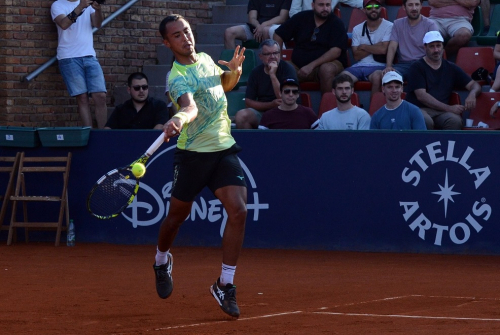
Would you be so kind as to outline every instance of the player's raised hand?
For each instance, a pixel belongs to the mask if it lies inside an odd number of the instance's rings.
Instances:
[[[240,46],[238,45],[235,50],[234,53],[233,58],[228,62],[223,60],[219,60],[218,63],[222,65],[227,66],[231,71],[232,72],[237,72],[241,73],[242,71],[242,65],[244,61],[245,58],[244,53],[246,49],[243,47],[240,51]]]

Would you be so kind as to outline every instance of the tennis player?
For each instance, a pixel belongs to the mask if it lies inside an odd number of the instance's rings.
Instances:
[[[229,91],[237,84],[242,72],[242,64],[244,60],[244,49],[236,48],[233,58],[228,62],[219,60],[219,64],[227,66],[231,71],[222,71],[206,53],[195,53],[195,41],[189,24],[182,16],[173,14],[167,17],[161,22],[159,30],[163,38],[163,43],[173,51],[175,59],[168,81],[172,101],[177,104],[178,111],[163,127],[166,142],[172,137],[179,135],[176,151],[174,155],[174,178],[169,213],[160,226],[157,251],[154,267],[157,293],[163,299],[168,298],[173,291],[172,268],[173,260],[170,249],[181,225],[190,213],[193,201],[200,191],[207,186],[221,202],[228,216],[222,239],[223,254],[221,275],[211,287],[210,291],[224,312],[233,317],[239,317],[240,313],[236,300],[236,287],[232,284],[244,237],[246,214],[247,190],[243,172],[236,153],[241,150],[230,133],[230,120],[227,114],[227,102],[224,91]]]

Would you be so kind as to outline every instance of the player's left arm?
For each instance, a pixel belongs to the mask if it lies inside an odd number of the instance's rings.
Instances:
[[[102,25],[103,17],[101,9],[101,5],[96,1],[93,1],[91,4],[92,8],[96,11],[95,12],[91,14],[91,20],[92,26],[96,28],[100,28]]]
[[[180,134],[184,124],[188,123],[192,121],[197,117],[198,113],[198,109],[193,97],[192,93],[187,92],[180,96],[177,101],[180,108],[178,112],[168,121],[163,126],[163,131],[165,134],[165,141],[168,142],[170,138]]]
[[[231,91],[235,87],[239,80],[241,76],[242,72],[242,65],[245,58],[244,54],[245,48],[243,47],[240,51],[240,46],[236,46],[233,57],[229,62],[222,60],[217,61],[219,64],[227,66],[231,70],[225,72],[221,74],[221,83],[223,88],[225,92]]]

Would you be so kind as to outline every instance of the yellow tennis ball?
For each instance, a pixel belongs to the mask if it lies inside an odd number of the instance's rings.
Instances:
[[[146,168],[144,164],[142,163],[135,163],[132,167],[132,172],[136,178],[140,178],[143,177],[146,171]]]

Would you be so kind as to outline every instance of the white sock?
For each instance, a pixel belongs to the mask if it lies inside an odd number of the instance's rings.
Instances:
[[[220,283],[223,287],[227,284],[233,284],[234,277],[236,268],[236,266],[230,266],[223,263],[222,264],[222,269],[220,279]]]
[[[155,263],[157,266],[161,265],[166,264],[168,260],[167,255],[169,254],[169,250],[168,250],[164,252],[160,251],[157,246],[157,252],[155,258]]]

